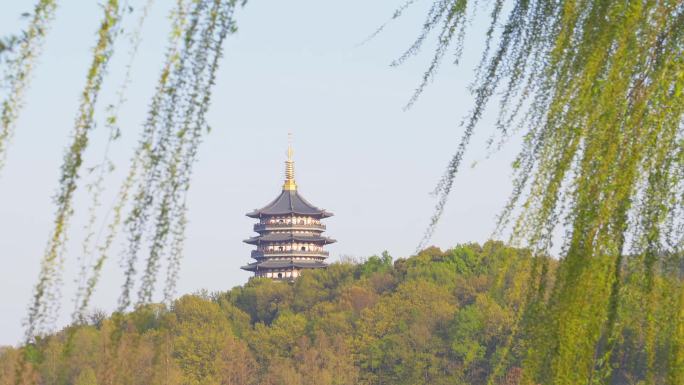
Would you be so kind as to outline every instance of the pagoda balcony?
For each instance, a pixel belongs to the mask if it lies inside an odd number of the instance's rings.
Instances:
[[[304,251],[300,250],[269,250],[265,251],[261,250],[253,250],[251,253],[251,257],[255,259],[267,258],[282,257],[308,256],[321,257],[325,257],[329,256],[329,252],[323,250],[319,251],[307,250]]]
[[[285,229],[304,230],[319,230],[323,231],[326,230],[326,225],[322,224],[315,224],[283,223],[258,223],[254,225],[254,231],[257,232],[269,230],[281,230]]]

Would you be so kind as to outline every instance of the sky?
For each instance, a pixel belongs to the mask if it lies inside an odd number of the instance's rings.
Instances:
[[[422,53],[397,68],[389,65],[416,39],[431,1],[423,0],[369,41],[363,43],[405,0],[290,1],[252,0],[236,13],[239,32],[227,39],[208,117],[212,130],[201,145],[189,197],[187,238],[177,291],[179,295],[205,290],[222,291],[246,283],[251,274],[238,268],[249,262],[251,246],[241,241],[252,236],[253,221],[244,214],[267,204],[279,194],[283,182],[288,132],[293,134],[296,180],[301,194],[309,201],[336,214],[327,220],[327,235],[339,241],[329,246],[331,262],[343,257],[363,258],[387,250],[395,259],[410,256],[420,241],[436,202],[431,194],[463,134],[458,122],[472,107],[472,97],[467,90],[483,45],[481,33],[486,27],[486,11],[474,17],[461,64],[454,67],[448,54],[435,79],[412,108],[404,109],[431,57],[432,43],[428,43]],[[55,210],[52,198],[56,191],[62,157],[70,137],[101,12],[96,1],[62,0],[40,58],[0,178],[0,346],[21,342],[26,313]],[[465,242],[483,242],[490,238],[496,217],[510,192],[511,162],[516,154],[518,137],[502,150],[492,154],[484,146],[491,133],[492,111],[487,112],[469,149],[443,217],[431,243],[445,249]],[[156,1],[144,25],[142,47],[132,66],[131,81],[120,117],[123,136],[111,149],[117,168],[107,179],[102,217],[111,205],[136,143],[163,59],[171,1]],[[76,208],[64,265],[61,315],[54,327],[58,328],[69,322],[88,207],[88,195],[82,188],[76,195]],[[96,118],[102,123],[103,106],[114,101],[129,59],[127,40],[138,15],[135,11],[127,17],[104,85]],[[106,266],[93,302],[95,308],[109,312],[114,310],[123,279],[116,250]],[[31,10],[33,0],[4,0],[0,6],[0,37],[15,32],[26,24],[20,15]],[[94,130],[86,156],[86,168],[100,160],[106,133],[101,124]],[[129,1],[139,11],[142,1]]]

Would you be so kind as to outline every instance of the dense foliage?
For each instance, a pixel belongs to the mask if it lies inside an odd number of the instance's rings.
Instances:
[[[428,241],[443,211],[465,151],[473,134],[487,127],[479,123],[488,107],[495,103],[498,117],[492,126],[490,144],[495,150],[517,132],[523,136],[523,145],[513,165],[515,175],[511,197],[500,218],[499,229],[512,229],[512,237],[542,255],[551,249],[555,233],[564,233],[560,269],[554,285],[544,286],[539,296],[530,298],[530,310],[539,309],[539,322],[552,327],[528,349],[530,357],[524,375],[531,381],[559,384],[595,383],[611,375],[611,358],[622,334],[620,328],[627,324],[623,311],[636,296],[642,301],[643,326],[647,331],[646,348],[647,383],[653,384],[659,365],[654,337],[664,328],[672,332],[671,339],[681,338],[682,285],[664,288],[657,285],[655,275],[672,275],[675,281],[684,248],[684,3],[680,0],[603,1],[599,0],[526,0],[504,1],[433,0],[419,37],[395,63],[399,64],[416,53],[434,32],[437,48],[411,104],[434,76],[441,61],[451,51],[458,63],[473,14],[485,8],[491,19],[472,86],[473,108],[462,122],[463,136],[435,193],[440,197],[423,242]],[[657,300],[672,303],[672,314],[662,321],[654,314]],[[623,267],[631,266],[635,275],[630,278],[637,287],[628,290]],[[684,373],[679,369],[670,381],[684,384]],[[535,274],[534,281],[547,281],[543,266]],[[394,14],[398,18],[415,0],[410,0]]]
[[[462,245],[444,252],[432,247],[413,257],[392,262],[390,255],[374,256],[359,264],[333,264],[328,269],[307,272],[293,284],[257,279],[226,292],[182,296],[168,308],[164,305],[144,305],[129,313],[115,313],[109,318],[98,312],[90,316],[88,324],[70,327],[20,348],[7,348],[0,355],[0,385],[35,384],[211,384],[484,384],[495,369],[504,372],[496,384],[521,384],[522,351],[518,349],[501,366],[501,355],[514,331],[518,310],[530,293],[530,279],[536,261],[528,251],[507,247],[499,242],[489,242],[481,246],[476,244]],[[616,368],[611,381],[615,384],[636,383],[646,377],[646,367],[643,363],[645,332],[636,316],[631,316],[620,337],[619,352],[610,359]],[[662,329],[656,336],[659,366],[657,383],[666,383],[669,363],[666,358],[671,345],[667,338],[668,331]],[[668,304],[664,303],[655,310],[659,317],[666,317]],[[556,262],[549,260],[550,276],[554,275]],[[639,304],[634,302],[628,312],[636,315]],[[538,333],[544,330],[524,328]]]
[[[172,299],[184,240],[186,199],[198,146],[209,127],[205,119],[225,37],[236,30],[232,16],[237,0],[176,0],[166,57],[132,163],[101,245],[86,237],[74,319],[81,323],[105,261],[121,226],[129,239],[122,263],[125,274],[118,314],[93,326],[74,327],[59,335],[35,340],[56,313],[62,275],[63,256],[89,134],[97,123],[93,115],[122,15],[119,0],[106,0],[70,146],[66,149],[56,198],[56,214],[27,319],[27,340],[36,343],[20,351],[7,350],[4,365],[18,365],[16,383],[46,374],[45,364],[56,370],[54,380],[80,383],[109,382],[127,369],[107,366],[116,359],[103,357],[104,367],[61,369],[76,355],[79,338],[100,338],[106,355],[125,345],[160,365],[148,377],[136,372],[132,377],[168,383],[178,376],[186,382],[207,382],[222,370],[232,373],[231,353],[247,359],[237,375],[266,381],[303,382],[304,367],[332,380],[371,383],[508,382],[569,384],[610,382],[684,383],[684,286],[681,281],[684,224],[684,3],[680,0],[601,1],[597,0],[527,0],[503,1],[433,0],[419,37],[394,64],[399,64],[418,52],[431,33],[437,32],[437,50],[410,104],[415,102],[450,49],[459,61],[473,12],[487,6],[491,19],[473,87],[474,107],[462,122],[463,137],[436,191],[439,202],[422,244],[428,241],[443,211],[466,148],[489,104],[498,104],[498,115],[489,145],[497,149],[516,132],[523,131],[523,146],[514,166],[513,192],[499,222],[499,229],[510,229],[514,239],[530,247],[531,257],[491,259],[491,243],[483,253],[467,246],[445,254],[432,250],[392,266],[384,255],[357,266],[338,265],[325,272],[310,273],[291,287],[258,280],[209,301],[190,297],[176,302],[170,311],[150,306],[162,266],[166,266],[165,300]],[[7,89],[0,116],[0,168],[20,111],[32,71],[58,2],[39,0],[22,39],[0,41],[3,56],[13,44],[2,86]],[[198,308],[215,306],[205,320],[220,323],[218,314],[248,314],[250,323],[231,319],[210,338],[193,326],[194,314],[183,324],[183,303],[195,300]],[[565,232],[559,266],[546,257],[559,230]],[[218,336],[234,342],[185,352],[182,347],[199,345]],[[503,327],[484,333],[479,330],[501,310]],[[325,355],[353,357],[333,368],[323,365]],[[460,284],[482,295],[469,302],[459,296]],[[106,118],[111,140],[117,138],[116,112]],[[98,207],[101,178],[93,186],[93,207]],[[393,16],[398,17],[418,0],[408,0]],[[135,325],[136,316],[153,323],[146,329]],[[505,278],[522,274],[521,288]],[[465,249],[479,256],[475,262],[460,254]],[[103,178],[108,165],[106,155],[99,167]],[[362,305],[353,305],[357,294],[366,298]],[[135,303],[137,311],[127,316],[123,312]],[[142,345],[126,345],[126,335]],[[92,230],[98,218],[92,213],[89,225]],[[470,280],[481,276],[482,288]]]

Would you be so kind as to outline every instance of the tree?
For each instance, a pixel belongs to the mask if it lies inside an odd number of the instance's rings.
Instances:
[[[22,347],[0,350],[0,385],[33,384],[67,385],[81,383],[141,385],[220,384],[374,385],[457,384],[480,385],[487,382],[516,385],[530,383],[531,368],[549,369],[537,350],[554,329],[548,327],[545,302],[530,302],[541,307],[523,306],[531,288],[539,289],[529,278],[535,262],[528,250],[513,249],[497,241],[482,245],[470,244],[443,251],[433,248],[406,259],[400,259],[386,269],[362,276],[354,274],[359,266],[341,266],[324,275],[315,271],[301,288],[318,288],[322,291],[308,298],[305,306],[283,301],[270,324],[252,318],[236,304],[244,301],[244,286],[219,294],[183,296],[168,309],[162,305],[145,305],[130,313],[117,312],[94,325],[78,323]],[[654,321],[663,326],[653,334],[646,326],[639,272],[637,266],[626,269],[620,318],[622,324],[610,363],[614,369],[610,379],[601,380],[612,385],[649,383],[649,354],[655,355],[653,384],[678,384],[682,362],[676,360],[683,331],[671,318],[682,319],[682,310],[675,298],[661,295],[654,309]],[[273,286],[258,279],[249,286],[251,298],[272,298]],[[654,283],[663,294],[680,284],[659,273]],[[390,277],[393,284],[377,291],[375,277]],[[557,262],[548,260],[548,275],[555,279]],[[290,283],[271,282],[292,291]],[[446,286],[445,276],[454,281]],[[646,348],[653,345],[653,354]]]
[[[247,345],[244,341],[229,337],[224,340],[218,354],[215,359],[216,375],[221,385],[246,385],[255,384],[257,379],[258,369],[257,363]]]
[[[611,376],[611,357],[619,333],[625,265],[637,263],[644,301],[647,335],[648,384],[656,382],[655,320],[655,297],[679,298],[684,288],[677,276],[670,274],[676,289],[662,293],[654,283],[657,273],[678,270],[684,244],[684,120],[684,9],[679,1],[630,1],[566,0],[553,2],[517,0],[509,3],[499,0],[489,3],[491,20],[473,86],[474,107],[462,122],[463,136],[436,189],[439,200],[421,246],[428,241],[443,211],[467,146],[489,104],[498,103],[498,119],[489,145],[497,149],[514,133],[521,130],[525,142],[514,164],[513,192],[498,222],[499,231],[511,225],[513,239],[525,241],[537,255],[545,255],[551,247],[553,234],[561,226],[566,231],[561,264],[553,287],[546,287],[548,269],[541,264],[532,279],[544,287],[531,301],[544,303],[545,310],[540,314],[548,328],[547,338],[538,340],[523,375],[524,381],[563,384],[604,381]],[[468,22],[478,3],[464,0],[434,1],[418,38],[394,64],[399,64],[418,52],[430,33],[437,30],[437,49],[409,105],[413,104],[433,77],[446,52],[454,50],[457,62],[463,49]],[[409,1],[393,15],[398,18],[414,1]],[[669,330],[675,330],[680,320],[671,316]],[[522,214],[512,218],[519,208]]]
[[[174,355],[177,359],[184,376],[185,382],[189,384],[217,383],[219,369],[216,364],[216,358],[225,348],[226,340],[232,338],[232,328],[216,303],[204,300],[196,296],[184,296],[174,303],[171,329],[174,336],[173,344],[174,350]]]
[[[447,344],[437,330],[444,330],[456,309],[453,299],[445,288],[434,283],[420,280],[411,280],[399,286],[396,292],[380,300],[376,306],[364,312],[359,323],[359,333],[356,343],[359,347],[359,357],[365,383],[411,384],[418,383],[433,383],[438,380],[445,380],[444,376],[449,370]]]
[[[0,349],[0,385],[30,385],[38,383],[39,376],[33,364],[27,361],[24,356],[26,352],[22,349],[8,348],[4,347]]]
[[[81,370],[79,374],[74,381],[74,385],[98,385],[98,383],[94,372],[92,368],[86,367]]]

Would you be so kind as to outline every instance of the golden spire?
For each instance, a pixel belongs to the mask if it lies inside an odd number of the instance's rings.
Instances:
[[[285,182],[283,186],[283,190],[290,191],[296,190],[297,188],[294,177],[294,166],[292,144],[292,134],[288,132],[288,145],[286,167],[285,178]]]

